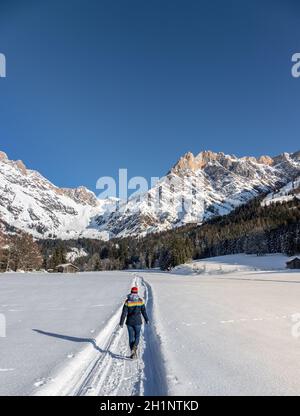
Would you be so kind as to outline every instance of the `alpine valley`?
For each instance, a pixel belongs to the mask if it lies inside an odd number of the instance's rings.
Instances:
[[[134,197],[125,202],[112,198],[100,201],[94,193],[84,187],[74,189],[60,188],[53,184],[36,171],[26,168],[23,162],[9,160],[5,152],[0,152],[0,219],[6,231],[15,231],[20,230],[33,235],[35,239],[56,239],[67,240],[81,238],[104,240],[115,238],[145,236],[149,234],[172,229],[191,224],[199,225],[215,218],[229,214],[238,207],[260,196],[265,198],[263,204],[268,205],[274,201],[290,199],[292,193],[298,194],[300,171],[300,151],[295,153],[284,153],[276,157],[264,156],[258,158],[252,157],[241,157],[208,151],[204,151],[195,156],[189,152],[184,155],[155,186],[143,194]]]

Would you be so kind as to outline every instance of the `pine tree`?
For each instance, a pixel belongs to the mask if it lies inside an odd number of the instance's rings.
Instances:
[[[53,269],[55,269],[58,265],[63,264],[65,264],[67,260],[66,259],[65,248],[60,244],[59,246],[55,248],[48,262],[48,268]]]
[[[88,270],[91,271],[98,271],[102,270],[101,266],[101,262],[100,257],[98,253],[93,254],[93,255],[88,262]]]
[[[43,263],[43,258],[40,251],[38,244],[36,243],[31,235],[25,233],[21,233],[13,237],[11,245],[10,252],[8,268],[16,271],[17,270],[29,271],[32,270],[39,270]]]
[[[162,255],[160,259],[160,268],[163,270],[168,270],[180,264],[184,263],[191,258],[191,247],[189,242],[185,239],[179,236],[175,236],[177,237],[173,237],[168,246],[162,251]]]
[[[3,272],[7,270],[7,265],[9,257],[9,249],[10,249],[9,245],[9,241],[8,239],[2,231],[0,229],[0,271]]]

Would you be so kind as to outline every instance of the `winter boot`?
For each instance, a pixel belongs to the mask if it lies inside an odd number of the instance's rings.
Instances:
[[[137,358],[137,347],[138,346],[134,345],[131,352],[132,352],[131,357],[129,358],[133,359]]]

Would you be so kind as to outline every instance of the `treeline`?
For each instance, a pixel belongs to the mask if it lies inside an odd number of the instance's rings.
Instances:
[[[47,240],[35,241],[32,236],[25,233],[14,234],[9,237],[0,230],[0,271],[19,270],[27,271],[45,269],[54,269],[57,265],[68,262],[68,253],[74,248],[85,254],[73,261],[82,271],[96,271],[105,270],[151,268],[158,267],[163,270],[167,270],[190,259],[196,259],[229,254],[242,253],[262,255],[266,253],[275,253],[280,252],[290,256],[300,253],[300,200],[296,198],[287,202],[278,203],[265,206],[260,205],[262,198],[258,198],[246,204],[237,208],[228,215],[216,218],[200,226],[188,225],[177,229],[149,235],[142,238],[134,238],[114,239],[106,242],[97,240],[83,239],[65,241],[59,240]]]
[[[196,259],[215,256],[239,253],[258,254],[281,252],[290,256],[300,252],[300,201],[296,198],[288,202],[278,203],[267,206],[261,206],[261,198],[257,198],[245,205],[239,207],[226,216],[216,218],[200,226],[190,225],[173,230],[149,235],[142,238],[134,238],[114,239],[107,242],[85,239],[62,241],[47,240],[40,243],[45,267],[55,267],[55,263],[64,262],[66,253],[72,248],[84,249],[87,255],[76,259],[75,264],[82,270],[94,271],[99,270],[109,270],[135,268],[148,268],[159,267],[163,270],[167,270],[190,259]]]
[[[8,237],[2,232],[0,232],[0,272],[11,271],[27,271],[40,270],[44,261],[40,248],[31,235],[24,233],[16,234]]]
[[[255,254],[276,253],[280,252],[290,256],[300,252],[300,201],[296,198],[288,202],[278,203],[267,206],[261,206],[261,199],[256,199],[245,205],[238,208],[227,216],[217,218],[204,225],[193,230],[189,233],[194,245],[194,254],[195,258],[199,258],[238,253]]]

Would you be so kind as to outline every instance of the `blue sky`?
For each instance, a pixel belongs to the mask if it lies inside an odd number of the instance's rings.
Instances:
[[[97,178],[101,176],[116,176],[119,168],[128,168],[130,176],[161,176],[187,151],[198,152],[207,149],[240,155],[278,154],[282,152],[299,150],[300,79],[291,78],[291,55],[300,51],[300,6],[298,0],[194,0],[105,0],[68,0],[34,1],[0,0],[0,52],[5,53],[7,60],[7,79],[0,79],[0,149],[6,151],[10,158],[23,160],[30,167],[38,170],[59,186],[77,186],[83,184],[94,190]]]

